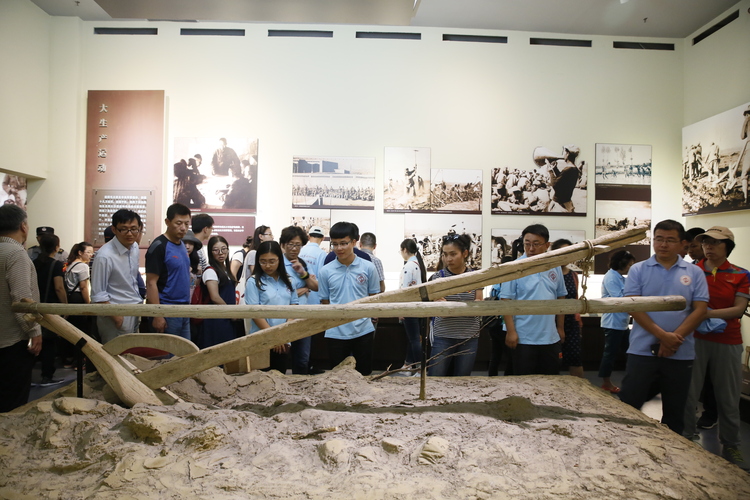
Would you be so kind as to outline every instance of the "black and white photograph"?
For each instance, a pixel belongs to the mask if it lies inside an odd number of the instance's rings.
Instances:
[[[547,147],[536,147],[532,153],[532,158],[527,167],[521,168],[501,167],[492,169],[491,196],[492,214],[585,216],[587,199],[587,163],[581,159],[580,148],[572,143],[562,147],[559,153]]]
[[[327,239],[331,225],[331,210],[311,209],[291,209],[291,221],[290,225],[300,227],[306,232],[309,232],[310,228],[316,226],[322,228]]]
[[[430,148],[386,147],[384,151],[384,212],[389,213],[428,212],[431,210],[431,152]]]
[[[363,157],[333,157],[311,156],[295,156],[293,160],[292,181],[292,208],[309,208],[322,209],[339,208],[365,210],[374,210],[375,196],[375,159]]]
[[[482,170],[446,169],[431,169],[431,211],[436,212],[481,214],[482,192]]]
[[[650,185],[652,168],[652,147],[648,145],[631,145],[619,144],[597,143],[595,158],[595,184],[630,185]]]
[[[603,200],[596,199],[595,238],[601,237],[607,234],[632,228],[641,225],[651,226],[651,201]],[[638,245],[651,245],[650,237],[648,234],[645,238],[636,243]]]
[[[682,178],[683,192],[683,215],[692,215],[749,209],[748,196],[748,178],[750,174],[750,102],[683,128],[682,138],[683,152]]]
[[[404,219],[404,237],[414,239],[417,243],[418,247],[422,254],[427,271],[437,271],[443,238],[459,234],[467,234],[471,240],[469,252],[468,266],[473,269],[482,269],[482,215],[456,214],[405,214]]]
[[[27,197],[28,193],[27,188],[27,179],[24,177],[5,173],[3,178],[2,189],[0,192],[0,204],[14,204],[25,210],[27,209]]]
[[[215,138],[195,138],[179,137],[174,139],[173,163],[173,201],[197,210],[244,212],[255,212],[257,208],[258,145],[258,139],[252,138],[225,137]]]
[[[514,241],[521,238],[523,228],[511,229],[493,228],[491,231],[491,265],[495,266],[508,261],[513,260],[512,251],[512,246]],[[580,243],[586,239],[585,231],[581,230],[563,230],[549,229],[550,237],[549,242],[552,243],[560,239],[564,239],[568,240],[573,244]],[[522,254],[523,248],[519,247]]]

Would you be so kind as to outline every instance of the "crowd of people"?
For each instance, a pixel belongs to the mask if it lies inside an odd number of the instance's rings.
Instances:
[[[60,382],[54,376],[56,356],[69,364],[74,354],[72,346],[9,308],[12,302],[28,299],[38,302],[140,304],[181,304],[254,305],[343,304],[384,292],[385,278],[382,263],[374,254],[378,241],[373,233],[361,233],[355,223],[339,222],[330,228],[330,254],[319,248],[326,234],[318,225],[306,232],[296,225],[283,228],[277,242],[269,226],[260,225],[242,248],[230,256],[226,238],[212,234],[213,220],[209,214],[192,215],[188,207],[175,203],[167,209],[164,232],[146,250],[145,281],[138,270],[138,249],[143,226],[138,214],[125,208],[114,213],[105,244],[94,254],[92,244],[82,241],[65,253],[52,227],[37,227],[38,245],[24,249],[29,230],[25,212],[13,204],[0,207],[0,314],[5,326],[0,334],[0,372],[6,382],[0,389],[0,411],[8,411],[27,402],[35,356],[41,357],[43,386]],[[692,440],[699,428],[712,428],[717,421],[725,458],[746,469],[739,447],[739,410],[742,344],[739,321],[750,300],[750,273],[727,261],[735,246],[732,232],[723,226],[685,231],[681,223],[665,219],[654,226],[652,240],[654,255],[640,263],[625,249],[614,253],[602,284],[602,297],[682,295],[687,307],[679,311],[606,313],[601,320],[605,343],[599,374],[604,389],[637,409],[661,392],[664,425]],[[496,319],[489,330],[492,343],[489,375],[497,375],[500,357],[507,356],[505,375],[558,375],[563,362],[571,375],[583,377],[581,318],[576,315],[515,314]],[[475,364],[483,317],[435,317],[427,321],[416,318],[401,318],[407,351],[401,372],[416,376],[421,361],[426,360],[429,376],[470,376]],[[187,318],[122,316],[97,316],[94,323],[86,317],[70,317],[69,322],[104,343],[124,334],[146,331],[179,335],[205,348],[286,323],[285,319],[272,318],[191,320]],[[413,237],[402,240],[400,250],[404,262],[399,287],[406,288],[471,272],[472,237],[454,232],[441,237],[438,271],[428,277],[419,243]],[[563,265],[492,286],[489,300],[553,300],[578,298],[577,273]],[[353,355],[360,374],[371,375],[376,318],[361,318],[324,331],[331,366]],[[270,351],[270,368],[299,375],[319,372],[310,362],[310,336],[290,343],[276,346]],[[527,226],[504,261],[531,258],[572,245],[568,240],[549,241],[549,230],[542,224]],[[628,359],[621,389],[610,380],[615,357],[627,345]],[[465,302],[484,300],[482,288],[459,291],[437,300]],[[696,406],[702,396],[705,412],[697,419]]]

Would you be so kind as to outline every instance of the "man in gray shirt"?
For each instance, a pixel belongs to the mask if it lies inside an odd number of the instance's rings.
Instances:
[[[27,322],[22,313],[12,313],[11,304],[26,298],[39,303],[39,293],[35,268],[23,246],[28,236],[29,228],[25,211],[16,205],[7,204],[0,206],[0,326],[0,381],[0,412],[6,412],[23,405],[28,401],[31,384],[32,369],[35,359],[41,350],[42,344],[41,328],[38,324]]]
[[[385,290],[385,282],[384,269],[381,260],[373,254],[377,245],[376,240],[376,236],[370,232],[366,232],[361,235],[359,243],[361,250],[369,255],[376,268],[379,277],[380,285],[380,291],[382,294]]]
[[[138,276],[139,247],[137,241],[141,229],[140,216],[131,210],[121,209],[114,213],[112,219],[112,227],[115,237],[97,251],[91,275],[91,303],[140,304],[144,301],[139,293]],[[120,335],[137,332],[139,321],[138,316],[97,316],[97,326],[103,344]]]

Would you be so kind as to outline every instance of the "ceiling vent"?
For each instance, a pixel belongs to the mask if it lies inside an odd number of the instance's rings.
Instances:
[[[559,46],[576,47],[592,47],[592,40],[570,39],[563,39],[541,38],[530,38],[530,44],[533,45]]]
[[[452,34],[443,34],[443,41],[473,42],[478,43],[493,43],[506,44],[508,40],[508,36],[492,36],[474,35]]]
[[[732,13],[727,17],[693,38],[693,45],[695,45],[713,34],[719,30],[733,21],[739,18],[739,10]]]

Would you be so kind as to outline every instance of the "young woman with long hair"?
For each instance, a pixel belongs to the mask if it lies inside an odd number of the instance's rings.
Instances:
[[[65,268],[64,281],[67,291],[68,303],[79,304],[90,304],[90,271],[89,264],[94,253],[93,244],[86,242],[81,242],[74,245],[70,251],[67,263]],[[90,334],[92,316],[71,316],[67,318],[71,324],[86,334]],[[65,368],[73,367],[73,359],[75,355],[75,350],[72,344],[67,343],[61,350]]]
[[[405,262],[401,272],[400,285],[401,289],[419,285],[426,282],[426,269],[420,252],[417,244],[414,239],[408,238],[401,242],[400,249],[401,255]],[[413,318],[405,317],[401,319],[406,335],[407,346],[404,364],[406,366],[413,365],[420,362],[422,357],[422,352],[421,333],[423,329],[423,321],[419,318]],[[411,372],[417,373],[415,369]]]
[[[219,305],[236,305],[235,288],[236,280],[228,267],[229,259],[229,246],[225,238],[221,236],[214,236],[209,239],[207,248],[208,258],[208,266],[203,272],[201,279],[208,293],[211,303]],[[201,348],[205,348],[235,339],[238,335],[238,322],[228,318],[218,318],[214,319],[206,318],[203,323],[203,332]]]
[[[274,241],[263,241],[257,248],[256,259],[252,275],[248,277],[245,294],[245,305],[295,305],[299,303],[297,293],[287,273],[284,263],[284,257],[280,245]],[[271,351],[271,368],[285,373],[290,344],[275,346]],[[287,319],[269,318],[252,318],[249,334],[281,324],[285,323]]]
[[[481,322],[481,317],[434,317],[432,324],[432,356],[437,356],[433,361],[429,369],[429,376],[447,376],[451,360],[453,360],[453,376],[470,376],[475,361]],[[471,245],[471,238],[467,235],[454,233],[443,237],[442,241],[441,254],[442,269],[430,277],[430,281],[462,274],[471,271],[467,264]],[[482,288],[453,294],[438,300],[470,302],[482,300]],[[455,355],[460,352],[464,354]]]
[[[247,281],[249,281],[250,277],[253,273],[256,261],[256,253],[261,243],[267,241],[273,241],[274,237],[271,229],[269,226],[261,225],[256,228],[252,240],[252,244],[250,249],[245,257],[244,266],[242,275],[246,276]]]

